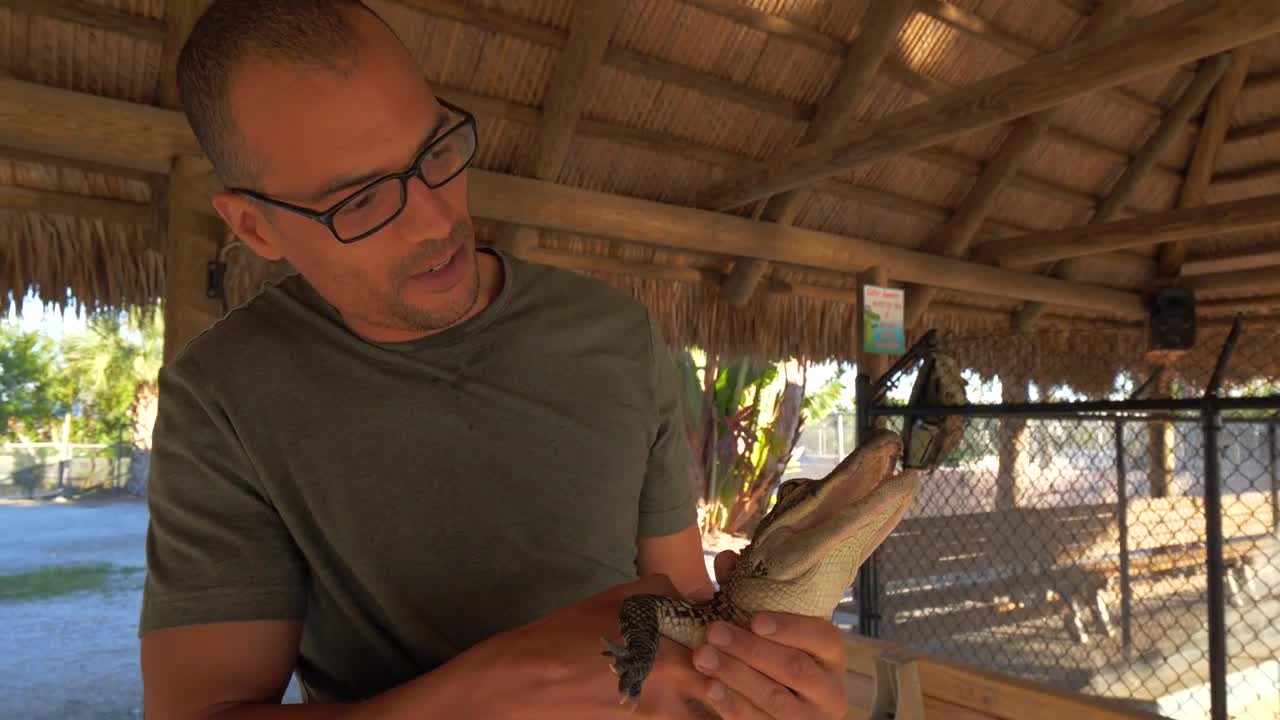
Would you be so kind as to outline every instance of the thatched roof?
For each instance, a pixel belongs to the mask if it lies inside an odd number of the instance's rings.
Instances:
[[[1240,312],[1270,319],[1280,308],[1280,203],[1207,207],[1280,193],[1280,13],[1268,2],[1033,0],[777,0],[630,0],[613,16],[604,3],[563,0],[368,0],[405,40],[438,93],[477,114],[481,135],[474,205],[481,238],[538,260],[590,273],[633,293],[653,308],[673,340],[730,352],[849,359],[855,357],[858,271],[884,266],[890,283],[928,300],[918,331],[938,327],[987,371],[1025,369],[1042,381],[1109,385],[1114,370],[1144,363],[1145,304],[1155,289],[1176,284],[1195,288],[1209,339],[1215,320]],[[163,263],[170,158],[198,152],[171,113],[136,115],[137,106],[171,107],[164,80],[194,4],[186,0],[0,0],[0,71],[12,78],[0,94],[0,307],[32,291],[51,303],[73,296],[88,309],[154,303],[170,292]],[[242,302],[266,271],[250,254],[231,245],[229,301]],[[566,153],[534,158],[543,116],[578,118]],[[128,102],[101,108],[116,126],[93,129],[95,118],[70,116],[104,97]],[[116,147],[121,126],[145,127],[155,142]],[[192,277],[202,277],[204,257],[183,257]],[[601,210],[570,216],[554,209],[568,203]],[[1028,248],[1051,252],[1047,260],[1014,257]],[[1087,225],[1086,236],[1045,235]],[[73,92],[37,96],[32,86]]]

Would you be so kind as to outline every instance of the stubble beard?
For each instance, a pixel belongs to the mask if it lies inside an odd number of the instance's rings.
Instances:
[[[413,329],[425,331],[439,331],[458,323],[474,306],[480,296],[479,265],[474,256],[474,230],[469,219],[458,223],[444,243],[434,242],[425,243],[422,250],[400,264],[394,273],[395,287],[394,295],[388,301],[386,310],[388,317]],[[470,270],[457,286],[442,294],[447,300],[444,305],[430,308],[426,308],[411,304],[402,299],[401,290],[415,268],[420,267],[422,259],[438,253],[441,244],[447,247],[457,247],[459,254],[472,254]]]

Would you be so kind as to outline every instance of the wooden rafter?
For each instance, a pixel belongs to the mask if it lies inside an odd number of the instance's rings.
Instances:
[[[960,257],[967,254],[979,228],[986,219],[1007,182],[1018,173],[1019,169],[1048,129],[1053,109],[1032,114],[1016,121],[1001,146],[967,194],[948,223],[943,226],[931,242],[931,251],[949,257]],[[1088,40],[1121,24],[1130,12],[1129,1],[1107,2],[1090,17],[1077,36],[1069,42]],[[937,288],[919,285],[907,285],[906,292],[905,322],[908,328],[916,326],[923,317],[937,293]]]
[[[1231,62],[1206,111],[1204,126],[1190,160],[1187,173],[1176,206],[1186,209],[1202,205],[1222,146],[1230,126],[1234,109],[1246,78],[1252,50],[1246,45],[1231,52]],[[1159,267],[1161,274],[1166,277],[1176,276],[1186,256],[1186,241],[1175,241],[1159,247]]]
[[[105,176],[150,183],[163,178],[161,174],[90,161],[73,159],[49,153],[29,150],[11,146],[0,146],[0,159],[12,161],[30,163],[74,170],[82,172],[100,174]]]
[[[1179,270],[1182,277],[1270,267],[1280,269],[1280,249],[1269,249],[1265,250],[1230,254],[1193,260],[1184,263]]]
[[[1142,180],[1146,178],[1159,159],[1185,129],[1188,121],[1203,104],[1229,67],[1228,53],[1219,53],[1203,62],[1193,81],[1188,85],[1170,111],[1147,139],[1131,163],[1113,185],[1110,193],[1094,214],[1089,224],[1105,223],[1117,218],[1136,192]],[[1043,303],[1033,302],[1022,306],[1014,316],[1014,327],[1017,332],[1028,332],[1047,309]],[[1068,270],[1072,262],[1069,258],[1062,269],[1051,263],[1043,272],[1061,275],[1063,270]]]
[[[884,0],[871,5],[866,12],[860,34],[849,49],[839,74],[825,98],[816,110],[813,122],[807,128],[799,144],[818,141],[844,129],[850,124],[855,107],[876,75],[883,60],[890,51],[903,25],[913,10],[917,0]],[[722,298],[732,306],[740,307],[746,304],[768,268],[768,263],[757,259],[739,258],[722,289]],[[805,198],[804,192],[790,191],[769,199],[764,208],[762,217],[765,221],[788,225],[793,223]]]
[[[1271,0],[1239,0],[1228,4],[1209,0],[1186,0],[1178,5],[1144,17],[1142,21],[1034,60],[966,87],[946,97],[886,116],[824,141],[804,146],[759,172],[742,173],[709,188],[700,204],[723,211],[839,173],[858,165],[929,146],[1067,102],[1073,98],[1136,79],[1164,68],[1242,45],[1280,31],[1280,5]]]
[[[1229,131],[1225,141],[1226,145],[1250,140],[1265,138],[1280,134],[1280,116]]]
[[[94,220],[115,224],[147,226],[152,222],[151,208],[148,204],[68,193],[32,189],[13,186],[0,186],[0,209],[24,211]]]
[[[30,14],[53,18],[135,38],[143,41],[160,43],[165,40],[167,30],[165,22],[115,10],[86,0],[0,0],[0,7]]]
[[[1221,293],[1242,294],[1256,292],[1273,292],[1280,291],[1280,274],[1272,268],[1258,268],[1260,269],[1243,270],[1194,276],[1182,279],[1179,285],[1196,293]]]
[[[602,60],[614,31],[626,8],[626,0],[594,0],[576,4],[565,47],[561,50],[543,105],[533,149],[526,162],[524,173],[539,179],[555,180],[564,165],[581,112],[595,86]],[[510,225],[505,226],[499,244],[511,249],[530,247],[537,243],[536,229]]]
[[[1055,231],[992,241],[981,247],[978,253],[981,258],[1007,268],[1027,268],[1057,260],[1111,252],[1119,249],[1145,247],[1173,241],[1204,239],[1212,235],[1272,228],[1280,224],[1280,193],[1241,200],[1199,206]]]

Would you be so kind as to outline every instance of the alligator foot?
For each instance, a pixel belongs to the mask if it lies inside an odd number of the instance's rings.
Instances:
[[[623,600],[619,617],[623,644],[617,644],[605,639],[601,639],[607,649],[601,654],[612,659],[611,668],[619,679],[620,703],[634,702],[639,697],[644,680],[652,670],[657,654],[659,640],[658,613],[660,605],[671,599],[656,595],[635,595]]]

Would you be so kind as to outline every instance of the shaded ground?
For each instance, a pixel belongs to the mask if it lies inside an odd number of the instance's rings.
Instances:
[[[145,564],[146,507],[142,501],[117,497],[61,503],[47,502],[0,502],[0,611],[4,618],[3,650],[0,654],[0,717],[28,720],[115,720],[141,717],[141,680],[138,665],[136,632]]]

